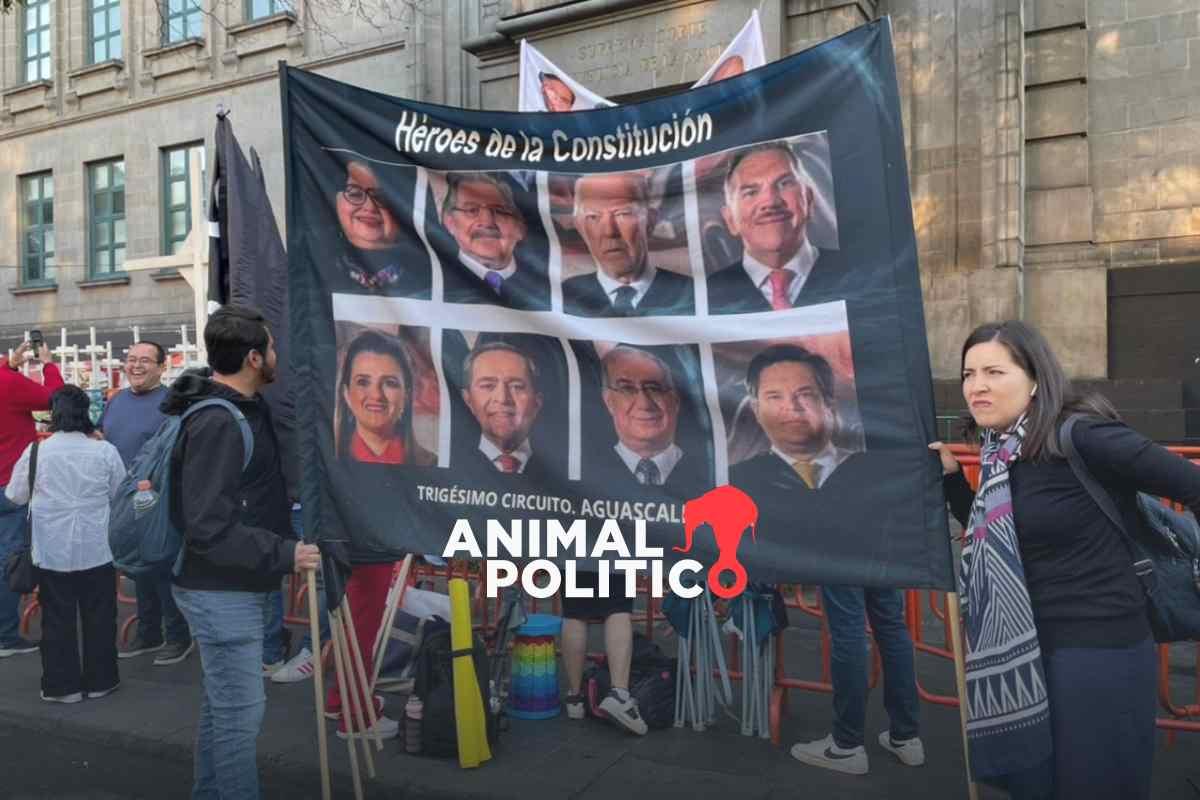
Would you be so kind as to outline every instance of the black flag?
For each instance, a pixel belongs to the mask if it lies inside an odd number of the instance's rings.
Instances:
[[[273,335],[277,357],[276,380],[262,392],[269,405],[280,445],[283,469],[291,497],[299,497],[299,464],[295,441],[296,421],[289,341],[287,256],[266,189],[262,167],[256,152],[251,148],[249,162],[245,157],[225,113],[219,113],[215,134],[215,154],[209,206],[210,234],[209,274],[209,299],[221,304],[232,303],[260,309],[266,319]]]

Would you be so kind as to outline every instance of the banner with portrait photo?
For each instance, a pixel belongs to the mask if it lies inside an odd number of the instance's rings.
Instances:
[[[588,89],[559,67],[526,40],[522,39],[520,47],[520,63],[518,101],[518,111],[564,112],[609,107],[615,103]],[[765,50],[758,13],[755,9],[746,23],[692,88],[714,83],[759,67],[766,63]]]
[[[467,520],[481,536],[489,521],[541,520],[644,523],[650,545],[664,547],[668,561],[683,556],[683,505],[717,486],[732,483],[758,504],[758,525],[737,551],[752,580],[943,588],[954,585],[938,461],[925,447],[935,436],[933,401],[889,22],[874,22],[810,50],[710,85],[652,101],[570,114],[482,112],[385,96],[281,66],[287,155],[291,315],[295,372],[307,388],[301,411],[305,522],[323,538],[349,541],[357,560],[386,560],[408,552],[441,553],[457,520]],[[717,554],[713,536],[697,535],[688,556],[712,564]]]

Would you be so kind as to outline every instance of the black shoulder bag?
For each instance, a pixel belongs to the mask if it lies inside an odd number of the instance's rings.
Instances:
[[[1136,498],[1139,518],[1142,524],[1130,534],[1111,496],[1090,472],[1074,445],[1071,433],[1075,423],[1084,416],[1076,413],[1065,420],[1059,432],[1060,445],[1074,473],[1104,513],[1122,534],[1133,559],[1133,567],[1145,593],[1150,623],[1156,642],[1167,643],[1200,638],[1200,528],[1192,515],[1179,513],[1165,506],[1155,497],[1138,491]]]
[[[10,555],[5,566],[5,575],[9,590],[17,594],[29,594],[38,587],[38,570],[32,561],[31,544],[27,544]],[[29,473],[29,510],[26,515],[31,524],[31,510],[36,472],[39,441],[35,440],[31,447]]]

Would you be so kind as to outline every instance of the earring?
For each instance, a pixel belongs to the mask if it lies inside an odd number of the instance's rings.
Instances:
[[[1034,384],[1031,390],[1030,395],[1031,399],[1036,393],[1037,389],[1037,384]]]

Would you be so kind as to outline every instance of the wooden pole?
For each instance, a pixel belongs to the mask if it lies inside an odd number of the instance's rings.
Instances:
[[[350,709],[351,719],[357,724],[346,727],[347,733],[357,733],[360,740],[368,777],[375,778],[375,770],[368,737],[372,734],[367,730],[366,717],[361,696],[360,687],[356,685],[355,671],[352,664],[347,630],[342,612],[346,606],[345,602],[337,612],[336,623],[331,616],[331,624],[337,624],[339,633],[338,641],[340,649],[339,653],[346,677],[346,684],[349,689],[349,694],[343,696],[343,709]]]
[[[389,592],[381,627],[375,643],[373,671],[370,687],[372,691],[377,683],[391,630],[397,610],[401,602],[413,561],[412,553],[405,556],[396,582],[393,586],[393,591]]]
[[[322,793],[322,800],[331,800],[332,796],[329,769],[329,760],[324,702],[323,675],[319,654],[320,648],[319,617],[315,570],[306,570],[310,635],[317,651],[313,680],[315,699]]]
[[[965,658],[962,640],[959,599],[956,592],[948,592],[946,611],[948,618],[952,649],[954,658],[956,686],[958,694],[962,740],[964,751],[964,763],[966,768],[968,795],[969,800],[978,800],[979,794],[978,785],[971,780],[970,761],[967,733],[968,712],[967,708],[968,698],[965,675]]]
[[[335,668],[342,705],[343,724],[347,734],[346,739],[356,800],[362,800],[363,796],[356,746],[356,739],[353,733],[354,726],[351,715],[351,698],[348,688],[345,671],[341,656],[341,625],[336,610],[331,610],[329,614],[330,622],[330,632],[333,645]]]
[[[353,664],[352,675],[357,681],[364,697],[366,706],[365,711],[370,730],[376,730],[377,717],[374,705],[373,685],[368,683],[363,659],[352,614],[348,604],[344,604],[342,610],[343,622],[347,630],[346,638],[350,646],[351,660]],[[379,752],[383,752],[383,740],[379,737],[374,735],[373,739]]]

